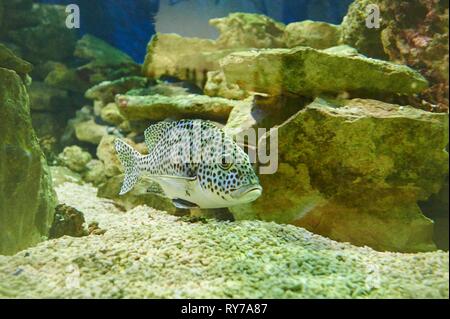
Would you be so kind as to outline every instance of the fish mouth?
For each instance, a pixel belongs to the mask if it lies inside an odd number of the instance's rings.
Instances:
[[[243,186],[235,190],[231,193],[231,197],[237,199],[247,199],[250,201],[257,199],[262,194],[262,190],[263,190],[261,186],[257,184],[251,184],[253,185],[249,185]]]

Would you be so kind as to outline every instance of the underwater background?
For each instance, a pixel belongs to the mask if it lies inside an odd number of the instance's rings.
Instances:
[[[448,1],[434,0],[99,0],[0,0],[0,298],[449,298],[448,104]],[[128,194],[118,195],[127,176],[128,155],[119,159],[115,144],[118,138],[144,156],[151,153],[155,140],[144,133],[150,125],[184,119],[208,120],[248,151],[275,154],[268,163],[260,153],[253,168],[264,191],[255,201],[216,209],[179,208],[154,180],[142,175]],[[80,28],[68,28],[66,5],[77,4],[80,9]],[[268,164],[275,164],[275,171],[263,173]],[[242,138],[256,132],[255,141]]]

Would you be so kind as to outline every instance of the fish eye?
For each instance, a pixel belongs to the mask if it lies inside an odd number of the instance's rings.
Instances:
[[[230,169],[233,165],[231,158],[228,156],[223,156],[219,165],[224,169],[226,170]]]

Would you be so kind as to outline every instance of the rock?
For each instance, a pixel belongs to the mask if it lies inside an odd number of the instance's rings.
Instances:
[[[141,73],[141,69],[139,65],[132,60],[133,59],[123,52],[111,46],[104,41],[91,35],[85,35],[77,42],[74,54],[77,57],[86,60],[90,62],[78,68],[78,72],[85,78],[89,79],[90,86],[106,81],[110,81],[129,76],[138,75]]]
[[[83,172],[87,169],[87,165],[92,159],[91,155],[78,146],[74,146],[65,147],[63,151],[58,157],[59,161],[65,166],[74,171],[79,173]]]
[[[176,209],[171,200],[161,195],[152,193],[148,191],[155,183],[141,178],[129,193],[121,196],[119,193],[124,179],[124,175],[118,175],[111,178],[105,183],[99,187],[97,195],[100,197],[111,199],[123,206],[128,210],[141,205],[145,205],[159,210],[163,210],[174,215]]]
[[[380,40],[381,36],[381,28],[368,28],[366,24],[366,20],[368,16],[368,5],[377,5],[379,0],[356,0],[350,5],[346,16],[345,16],[341,25],[341,43],[354,47],[363,54],[374,58],[387,59],[384,49]]]
[[[66,167],[62,166],[50,166],[51,175],[52,177],[52,181],[54,186],[57,187],[65,183],[72,183],[81,184],[83,183],[81,175],[73,171]]]
[[[30,73],[33,69],[32,64],[18,57],[7,47],[4,44],[0,43],[0,68],[10,69],[13,70],[22,77],[26,74]]]
[[[220,71],[212,71],[207,73],[207,81],[204,88],[204,93],[209,96],[214,97],[221,97],[229,99],[237,100],[241,100],[246,98],[250,95],[248,91],[241,90],[237,84],[230,85],[226,82],[225,75]]]
[[[219,60],[235,50],[225,49],[221,51],[213,40],[194,38],[185,38],[175,34],[161,34],[157,33],[150,42],[147,49],[147,53],[143,67],[144,75],[150,78],[159,78],[163,76],[172,76],[184,80],[189,80],[195,83],[200,87],[203,87],[207,79],[207,72],[214,71],[219,69]]]
[[[86,236],[88,234],[84,228],[85,221],[83,213],[72,207],[63,204],[56,206],[55,215],[53,223],[49,233],[49,238],[52,239],[63,237],[63,236],[80,237]]]
[[[83,175],[83,178],[86,182],[91,183],[96,186],[97,186],[106,182],[107,178],[105,172],[105,166],[102,161],[93,159],[86,166],[86,170]]]
[[[84,93],[88,88],[89,84],[85,81],[82,80],[76,70],[72,69],[61,63],[56,63],[52,65],[52,69],[47,75],[44,82],[49,85],[58,88],[78,93]]]
[[[52,187],[52,182],[45,158],[41,150],[36,136],[32,127],[29,108],[29,100],[26,89],[17,73],[11,70],[0,68],[0,106],[0,117],[1,121],[0,130],[1,141],[0,148],[0,184],[2,188],[0,195],[0,254],[12,254],[38,243],[47,235],[52,222],[54,209],[56,205],[56,197]]]
[[[285,47],[283,36],[285,27],[285,25],[274,20],[264,15],[257,14],[239,13],[233,13],[226,17],[222,18],[211,19],[210,24],[218,29],[220,33],[217,43],[220,48],[228,49],[233,48],[274,48]]]
[[[292,48],[298,46],[307,46],[316,49],[324,49],[336,46],[339,44],[341,35],[339,26],[323,22],[307,20],[304,21],[292,23],[286,26],[284,36],[284,40],[288,48]]]
[[[125,121],[125,119],[120,112],[118,106],[114,103],[110,103],[101,109],[101,113],[100,114],[103,121],[116,125],[120,125],[121,123]]]
[[[95,187],[66,184],[58,188],[58,196],[62,202],[83,212],[88,225],[95,221],[106,233],[102,236],[86,236],[81,238],[65,237],[45,242],[20,254],[9,257],[0,257],[0,271],[1,283],[0,298],[133,298],[240,299],[279,299],[288,298],[311,299],[317,298],[344,299],[436,298],[449,299],[448,271],[449,267],[449,253],[440,251],[423,254],[380,253],[367,247],[356,247],[346,243],[338,243],[298,227],[257,221],[228,222],[209,220],[199,222],[185,221],[181,218],[143,206],[124,213],[114,206],[95,196]]]
[[[30,106],[33,111],[60,112],[64,112],[64,107],[68,104],[69,98],[67,91],[56,88],[42,82],[33,82],[29,88],[30,102]]]
[[[258,51],[239,52],[231,54],[221,61],[221,66],[228,84],[237,84],[241,89],[274,95],[291,94],[311,96],[315,96],[322,92],[334,93],[345,92],[358,92],[368,94],[385,93],[413,94],[421,92],[428,87],[428,81],[417,72],[405,66],[374,59],[367,58],[361,55],[355,56],[350,56],[339,54],[335,54],[306,47],[299,47],[292,49],[271,49]]]
[[[25,49],[25,58],[34,63],[46,60],[63,61],[71,57],[74,49],[76,38],[76,30],[67,28],[65,24],[66,18],[65,6],[42,4],[37,4],[33,6],[32,15],[38,17],[39,24],[35,26],[18,29],[14,29],[8,34],[12,41],[21,46]]]
[[[99,84],[93,87],[86,91],[85,97],[92,100],[99,100],[106,104],[113,102],[117,94],[124,94],[133,89],[139,89],[146,88],[149,82],[147,78],[135,76],[122,78],[114,81],[106,81]]]
[[[108,131],[107,126],[99,125],[93,119],[88,121],[80,122],[74,124],[76,138],[80,141],[85,142],[96,145],[98,145],[104,136],[108,135]]]
[[[97,148],[96,156],[104,163],[104,172],[106,176],[111,177],[116,176],[123,173],[123,168],[120,161],[117,156],[114,146],[114,142],[117,137],[110,135],[105,135],[101,140]],[[127,143],[135,147],[135,144],[130,140],[126,140]]]
[[[342,102],[329,102],[319,99],[278,127],[278,169],[275,174],[259,176],[264,189],[263,196],[251,204],[230,208],[236,219],[253,218],[294,224],[339,241],[347,241],[359,246],[366,245],[378,250],[407,252],[428,251],[436,249],[432,240],[433,222],[424,216],[418,206],[418,201],[424,201],[439,190],[448,171],[448,154],[444,149],[448,142],[448,114],[435,114],[405,106],[391,105],[377,101],[356,99]]]
[[[202,95],[195,95],[174,96],[170,97],[160,95],[142,96],[137,96],[117,95],[116,102],[122,115],[129,120],[151,120],[156,121],[163,120],[167,118],[175,119],[192,118],[196,118],[223,121],[227,119],[231,111],[236,106],[247,102],[229,100],[224,98],[210,97]]]

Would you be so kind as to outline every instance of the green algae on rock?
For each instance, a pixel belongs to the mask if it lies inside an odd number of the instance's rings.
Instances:
[[[0,68],[0,116],[1,120],[0,131],[1,140],[0,149],[0,183],[1,187],[0,196],[0,254],[11,254],[42,241],[43,237],[47,235],[52,222],[56,199],[50,175],[45,158],[39,146],[38,140],[32,127],[29,106],[29,99],[26,89],[17,73],[11,70]]]
[[[257,51],[235,52],[220,61],[221,67],[228,84],[237,84],[241,89],[274,95],[291,94],[311,96],[316,96],[321,93],[359,92],[366,93],[388,93],[413,94],[425,90],[428,86],[427,80],[417,72],[404,65],[399,65],[384,61],[367,58],[361,55],[355,56],[336,54],[329,51],[323,51],[305,47],[299,47],[292,49],[270,49]]]
[[[0,297],[17,298],[256,298],[449,298],[449,254],[444,252],[412,254],[380,253],[366,247],[361,248],[345,243],[338,243],[294,226],[256,221],[223,222],[210,220],[200,223],[187,222],[177,217],[143,206],[138,207],[124,214],[114,204],[95,197],[95,187],[66,184],[57,189],[61,202],[82,211],[88,224],[95,222],[107,232],[103,235],[78,238],[67,237],[45,242],[12,257],[0,257]]]
[[[418,206],[418,201],[423,201],[439,191],[448,172],[448,154],[445,150],[448,140],[448,114],[435,114],[405,106],[392,105],[377,101],[356,99],[348,101],[334,102],[319,99],[278,127],[278,140],[279,168],[275,175],[261,175],[260,180],[264,190],[263,195],[252,204],[234,207],[230,209],[237,219],[259,218],[264,220],[295,224],[336,240],[350,242],[356,245],[367,245],[375,249],[405,252],[426,251],[435,249],[432,239],[433,231],[433,222],[424,216]]]
[[[249,102],[241,101],[237,101],[220,98],[194,94],[168,97],[157,94],[148,96],[138,96],[120,95],[116,96],[116,102],[122,115],[129,120],[151,120],[156,121],[168,118],[174,119],[193,118],[197,118],[210,120],[225,121],[234,107]]]

